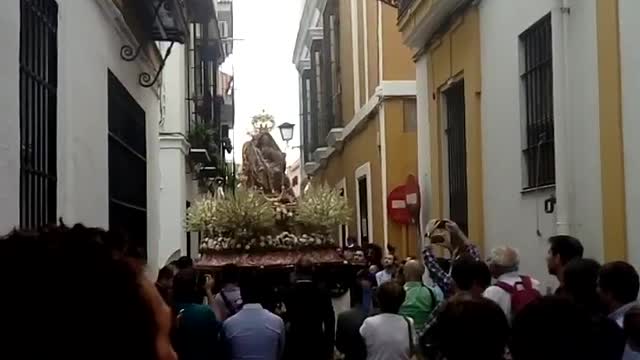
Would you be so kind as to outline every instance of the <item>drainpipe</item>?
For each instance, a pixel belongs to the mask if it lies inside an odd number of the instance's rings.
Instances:
[[[554,48],[554,58],[558,59],[557,64],[559,68],[558,75],[554,80],[559,84],[553,88],[559,101],[555,102],[560,108],[556,111],[555,128],[556,181],[556,195],[557,199],[556,216],[556,234],[569,235],[571,230],[570,221],[570,202],[571,176],[570,171],[571,167],[569,129],[570,116],[569,111],[569,61],[567,48],[568,44],[568,32],[570,9],[568,0],[558,0],[559,7],[552,16],[557,19],[554,23],[553,30],[556,34],[555,39],[559,42]]]

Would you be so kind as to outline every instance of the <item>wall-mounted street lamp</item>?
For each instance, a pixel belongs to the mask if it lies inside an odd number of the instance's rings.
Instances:
[[[291,139],[292,141],[295,124],[290,124],[292,123],[285,122],[278,126],[282,140],[286,142],[287,146],[288,144]]]

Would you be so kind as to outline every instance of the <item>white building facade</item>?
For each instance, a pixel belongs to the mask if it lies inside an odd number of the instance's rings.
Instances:
[[[627,250],[630,259],[636,266],[640,266],[640,217],[640,162],[637,158],[637,154],[640,154],[640,109],[640,73],[640,49],[637,45],[637,36],[640,32],[640,22],[636,16],[640,11],[640,3],[632,0],[620,0],[619,7],[620,41],[621,78],[622,86],[622,123],[624,151],[624,175],[626,198],[627,232],[628,245]]]
[[[189,37],[183,45],[175,44],[164,71],[162,89],[163,111],[159,132],[160,152],[160,233],[158,243],[159,254],[157,267],[183,256],[197,258],[199,245],[199,233],[187,233],[184,226],[187,208],[213,187],[218,186],[217,180],[225,176],[224,171],[217,171],[225,166],[223,153],[230,144],[228,132],[233,126],[233,98],[229,76],[220,72],[219,67],[233,49],[232,2],[228,0],[202,0],[208,4],[207,10],[189,17]],[[203,139],[202,130],[208,134]]]
[[[519,249],[522,256],[521,271],[530,273],[552,288],[556,284],[546,271],[547,238],[556,234],[569,234],[580,239],[585,247],[585,256],[601,261],[626,260],[640,267],[640,191],[640,163],[632,157],[640,150],[638,118],[640,111],[637,99],[640,94],[640,53],[633,39],[640,29],[636,16],[640,10],[640,5],[632,0],[544,0],[420,1],[406,1],[400,9],[399,27],[403,34],[405,44],[415,49],[418,117],[419,177],[423,199],[422,221],[463,213],[471,236],[487,254],[491,248],[507,244]],[[460,146],[466,157],[462,170],[464,185],[464,202],[456,196],[460,178],[455,171],[459,160],[455,146]],[[463,88],[461,102],[451,105],[456,84]],[[455,138],[456,115],[465,131],[461,141]]]
[[[202,14],[201,9],[214,9],[214,0],[192,1],[189,9],[182,7],[182,2],[169,0],[154,22],[144,22],[154,17],[155,1],[125,2],[117,0],[51,0],[35,1],[23,0],[4,3],[0,15],[0,41],[3,45],[0,61],[0,109],[0,222],[0,234],[15,228],[33,228],[62,219],[67,224],[81,223],[125,233],[147,258],[150,270],[154,271],[179,254],[185,254],[184,216],[192,182],[185,156],[189,150],[186,132],[188,113],[196,110],[185,99],[190,98],[187,84],[189,51],[183,45],[191,35],[188,26],[187,14]],[[163,69],[169,48],[173,52]],[[154,24],[146,28],[138,22]],[[219,38],[217,28],[210,33]]]

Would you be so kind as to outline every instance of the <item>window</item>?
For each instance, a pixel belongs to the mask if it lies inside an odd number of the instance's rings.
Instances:
[[[346,240],[348,236],[348,232],[347,225],[345,224],[340,224],[338,230],[338,235],[339,243],[342,247],[346,246],[347,241]],[[344,178],[338,186],[339,190],[339,195],[344,198],[345,198],[346,201],[346,190],[345,192],[346,181]]]
[[[324,118],[324,111],[322,104],[323,95],[322,88],[322,62],[321,64],[322,41],[318,40],[313,40],[311,47],[311,97],[311,102],[310,113],[311,117],[310,124],[310,136],[311,134],[310,150],[311,154],[318,147],[323,145],[326,138],[326,133],[323,137],[321,133],[320,135],[321,124]]]
[[[36,228],[56,221],[57,175],[56,167],[57,147],[57,95],[57,29],[58,7],[54,0],[36,1],[22,0],[20,18],[20,52],[19,56],[20,90],[19,96],[20,110],[20,143],[21,147],[20,168],[20,225],[24,228]]]
[[[340,119],[341,111],[341,99],[339,59],[339,19],[338,15],[339,5],[339,0],[328,0],[323,16],[323,53],[322,58],[323,64],[322,68],[323,72],[323,76],[324,106],[323,112],[326,120],[321,129],[321,134],[326,137],[330,129],[342,123]]]
[[[355,170],[356,190],[356,224],[359,244],[364,245],[374,242],[372,233],[373,227],[372,193],[371,178],[371,166],[369,162],[367,162]]]
[[[228,37],[229,30],[228,27],[228,23],[225,21],[220,21],[219,24],[220,38],[222,38],[223,39]]]
[[[303,148],[305,161],[310,161],[312,152],[311,145],[312,142],[311,137],[311,120],[310,116],[311,102],[311,70],[304,70],[301,75],[302,87],[302,109],[301,120],[303,136]]]
[[[417,131],[417,116],[416,99],[404,99],[403,102],[403,130],[406,134],[408,132],[413,132]]]
[[[525,189],[555,184],[554,124],[553,113],[553,87],[551,15],[549,14],[535,24],[520,35],[522,54],[522,68],[521,81],[526,105],[525,116],[525,144],[523,152],[526,169]]]
[[[146,257],[147,243],[147,181],[145,112],[113,74],[109,72],[108,79],[108,177],[109,199],[109,229],[125,234],[136,247],[140,254]]]
[[[446,146],[447,158],[449,217],[458,224],[464,233],[468,234],[468,200],[467,167],[465,99],[465,88],[464,81],[458,81],[445,91],[444,95],[446,110]]]
[[[295,176],[292,181],[291,186],[295,187],[296,186],[298,185],[299,181],[299,180],[298,176]]]

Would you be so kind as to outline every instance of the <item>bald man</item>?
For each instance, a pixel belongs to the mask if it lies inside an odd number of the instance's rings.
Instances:
[[[436,288],[432,288],[425,285],[422,281],[423,276],[425,272],[425,266],[416,260],[409,260],[404,266],[403,270],[405,278],[405,282],[404,287],[406,294],[405,300],[400,309],[399,314],[413,319],[417,334],[422,333],[431,315],[436,308],[438,304],[442,299],[442,293]]]

